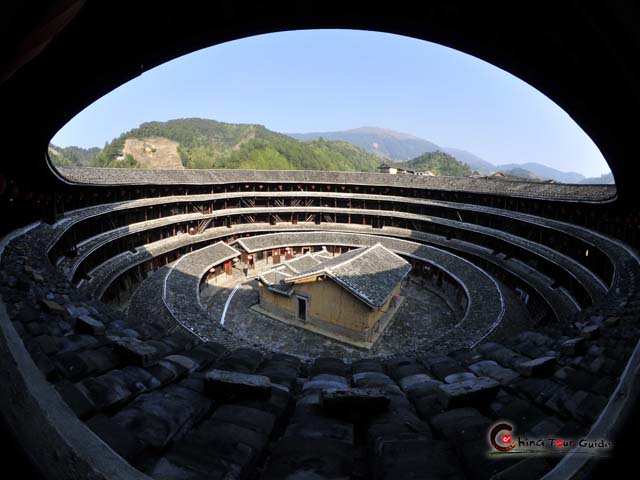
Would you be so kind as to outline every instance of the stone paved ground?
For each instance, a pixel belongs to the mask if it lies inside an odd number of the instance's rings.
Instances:
[[[408,347],[418,346],[426,342],[433,333],[443,329],[449,328],[459,320],[454,313],[440,297],[412,281],[401,291],[401,295],[407,297],[400,309],[370,353],[363,351],[320,335],[282,323],[253,311],[249,307],[257,303],[259,299],[257,281],[253,280],[242,284],[231,301],[225,319],[225,326],[240,336],[251,341],[271,345],[277,351],[287,352],[304,357],[335,356],[350,359],[369,357],[373,354],[387,355]],[[207,298],[208,311],[211,315],[212,321],[219,322],[226,301],[234,286],[230,286],[224,289],[218,289],[216,294]]]
[[[224,276],[225,278],[213,281],[200,290],[200,301],[203,307],[204,307],[208,310],[217,304],[215,298],[221,295],[227,297],[232,288],[244,279],[244,277],[241,270],[233,267],[231,276]],[[220,315],[218,315],[216,319],[220,320]]]
[[[411,278],[407,285],[402,289],[401,294],[406,297],[396,317],[387,328],[374,348],[375,354],[389,355],[401,349],[411,346],[419,350],[420,345],[426,343],[435,333],[449,328],[460,320],[443,299]]]

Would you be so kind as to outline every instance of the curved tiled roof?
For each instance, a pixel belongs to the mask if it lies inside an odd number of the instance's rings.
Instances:
[[[512,234],[480,225],[471,224],[455,220],[395,211],[351,209],[324,207],[272,207],[270,208],[233,208],[216,211],[205,215],[199,213],[178,215],[143,222],[140,224],[107,232],[85,243],[87,250],[82,247],[78,259],[63,264],[73,272],[77,266],[89,253],[117,236],[129,234],[133,231],[143,231],[147,229],[183,221],[225,217],[231,215],[263,213],[297,212],[346,213],[403,218],[410,220],[418,220],[477,233],[497,238],[527,250],[545,262],[549,262],[562,268],[581,285],[592,300],[604,292],[604,284],[594,274],[573,259],[546,246]],[[560,230],[567,230],[569,234],[582,239],[590,245],[598,239],[584,229],[569,229],[560,222],[544,222],[541,226],[549,225]],[[524,217],[528,222],[533,216],[529,215]],[[607,246],[607,242],[600,242],[600,245]],[[521,214],[513,216],[523,218]],[[604,248],[605,253],[609,249]]]
[[[308,182],[384,186],[397,186],[438,190],[457,191],[538,198],[590,201],[606,201],[615,197],[615,186],[607,185],[589,185],[507,181],[489,177],[453,177],[381,174],[377,173],[309,171],[296,170],[286,171],[260,170],[168,170],[84,168],[62,167],[58,171],[70,181],[95,185],[147,184],[152,185],[200,185],[251,182],[268,183],[291,182]]]
[[[288,270],[286,266],[281,266],[260,274],[258,278],[265,285],[273,292],[289,296],[294,292],[294,287],[283,282],[292,275]]]
[[[463,319],[450,330],[430,337],[429,344],[434,348],[452,348],[451,345],[468,346],[497,326],[504,315],[504,306],[501,291],[491,277],[466,260],[436,248],[414,242],[381,236],[353,233],[323,232],[302,232],[266,234],[244,239],[238,242],[241,246],[254,239],[261,242],[261,250],[289,245],[341,245],[354,247],[371,246],[380,243],[393,252],[429,263],[447,272],[465,289],[469,301]],[[219,325],[213,324],[204,312],[187,307],[186,300],[172,307],[182,324],[191,325],[203,338],[208,338],[219,329]],[[185,299],[191,296],[193,302],[201,279],[194,272],[190,275],[177,276],[172,284],[167,283],[167,291],[174,289],[181,292],[180,298]],[[211,264],[211,259],[206,255],[199,255],[197,251],[189,258],[189,263],[196,261],[200,265]],[[341,263],[339,257],[331,261]]]
[[[331,258],[310,267],[288,278],[284,279],[284,283],[290,283],[315,276],[326,275],[368,305],[374,308],[380,308],[388,299],[395,288],[405,277],[411,269],[410,264],[387,249],[382,244],[378,243],[369,247],[363,247],[341,255],[335,258]]]
[[[26,9],[9,8],[8,51],[2,92],[4,117],[9,119],[5,157],[21,159],[7,164],[0,176],[0,196],[5,205],[5,231],[28,221],[53,220],[67,206],[81,207],[116,196],[212,191],[228,180],[313,178],[310,182],[352,181],[354,174],[241,172],[75,172],[93,177],[94,186],[65,183],[44,159],[47,142],[63,123],[114,86],[178,55],[235,38],[291,28],[343,27],[383,31],[434,41],[469,52],[516,75],[552,97],[594,139],[620,183],[618,199],[613,187],[556,186],[482,179],[417,179],[359,175],[354,181],[432,185],[409,193],[505,208],[504,213],[478,213],[482,224],[547,247],[534,258],[519,247],[504,255],[508,241],[480,234],[440,239],[495,279],[505,294],[506,307],[537,309],[516,296],[515,288],[534,289],[558,312],[559,318],[512,330],[463,351],[349,362],[336,356],[308,361],[238,345],[228,349],[218,342],[202,342],[180,328],[168,330],[170,319],[152,309],[142,322],[126,320],[117,308],[90,299],[50,265],[44,253],[62,229],[40,224],[0,242],[0,353],[3,384],[0,409],[8,425],[9,458],[15,442],[47,479],[173,480],[317,478],[514,478],[577,479],[594,476],[593,465],[600,461],[575,452],[561,458],[487,456],[487,432],[498,420],[511,420],[519,433],[546,438],[610,438],[628,422],[626,414],[639,399],[639,256],[619,239],[639,247],[637,193],[633,188],[636,145],[638,56],[640,32],[631,2],[560,2],[548,7],[533,4],[514,9],[497,2],[471,3],[436,1],[410,7],[393,4],[384,9],[322,8],[310,3],[292,9],[272,3],[253,6],[245,12],[226,4],[151,8],[144,2],[129,2],[126,12],[109,2],[56,2],[54,8],[33,3]],[[155,256],[161,247],[143,253],[146,245],[171,232],[169,228],[104,244],[86,259],[91,268],[132,246],[140,251],[96,269],[96,275],[110,269],[124,298],[141,281],[136,300],[158,284],[150,271],[203,244],[184,244],[169,255]],[[105,217],[68,232],[51,255],[73,254],[74,234],[93,236],[124,216]],[[571,267],[583,289],[550,265],[562,263],[564,255],[587,270]],[[80,52],[90,45],[93,55],[83,57],[82,75],[49,75],[53,70],[72,71]],[[404,219],[387,227],[404,227],[420,243],[414,225]],[[461,221],[475,222],[478,209],[460,209]],[[110,187],[109,180],[139,183],[149,187]],[[616,458],[597,473],[612,475],[618,463]],[[126,262],[145,259],[143,266],[127,270]],[[624,447],[619,453],[633,466],[633,455]],[[175,174],[192,187],[173,187]],[[114,26],[136,35],[114,35]],[[578,225],[547,221],[545,215]]]
[[[259,280],[271,290],[279,294],[290,295],[293,291],[293,287],[285,283],[284,280],[300,273],[303,271],[316,266],[327,258],[323,255],[327,252],[309,252],[305,254],[286,261],[276,267],[261,273],[258,276]]]
[[[161,203],[165,199],[148,199],[74,211],[53,225],[40,224],[10,242],[2,259],[1,293],[13,325],[39,368],[68,404],[65,414],[77,417],[76,431],[98,436],[130,465],[153,477],[236,475],[280,478],[319,464],[334,476],[349,476],[360,470],[374,476],[391,468],[401,473],[403,465],[424,462],[423,471],[471,475],[495,470],[496,464],[469,455],[485,442],[486,426],[499,419],[512,418],[523,431],[549,431],[566,436],[586,434],[602,410],[616,417],[612,392],[620,392],[617,382],[639,339],[638,316],[638,259],[625,244],[583,227],[522,213],[478,206],[441,202],[443,210],[478,213],[521,222],[520,228],[469,224],[458,230],[478,233],[477,243],[404,228],[332,223],[265,224],[251,223],[209,228],[196,235],[179,235],[140,245],[95,267],[77,290],[47,261],[46,252],[71,226],[93,216]],[[404,256],[429,262],[446,270],[466,288],[470,299],[464,319],[453,329],[438,331],[430,341],[392,355],[347,362],[342,358],[298,359],[276,353],[266,343],[252,344],[213,322],[197,303],[200,278],[212,264],[239,253],[218,240],[248,233],[236,243],[251,251],[280,246],[321,245],[370,246],[379,242]],[[85,295],[98,295],[134,266],[171,252],[185,252],[200,248],[150,276],[132,295],[128,316]],[[492,238],[521,247],[570,272],[591,293],[592,305],[580,305],[536,263],[505,255],[490,247]],[[516,279],[545,300],[559,321],[536,325],[535,331],[519,331],[512,315],[496,329],[502,309],[515,315],[524,305],[510,288]],[[601,260],[612,264],[611,276],[598,278],[592,266],[567,250],[557,251],[555,232],[561,232],[604,254]],[[122,229],[113,228],[81,244],[78,259],[122,236],[180,220],[169,217]],[[345,402],[382,405],[382,411],[366,410],[366,422],[358,435],[353,435],[354,418],[334,415],[333,402],[340,402],[339,415],[350,414]],[[388,212],[389,218],[423,219],[448,227],[464,222],[409,212]],[[225,388],[245,388],[251,382],[251,399],[220,397]],[[406,205],[435,205],[439,203],[406,198]],[[304,207],[332,213],[347,210],[330,207]],[[71,269],[80,263],[64,259],[59,267]],[[257,391],[270,381],[270,397]],[[526,224],[541,235],[526,237]],[[220,371],[231,371],[242,376],[226,378]],[[293,400],[293,415],[285,407]],[[331,388],[345,390],[333,396]],[[348,211],[362,215],[362,208]],[[464,439],[454,432],[465,431]]]
[[[169,337],[146,338],[141,327],[133,327],[140,342],[123,342],[117,355],[85,366],[94,370],[68,370],[75,382],[54,382],[65,401],[74,408],[65,415],[78,415],[86,425],[119,455],[141,471],[159,479],[171,475],[227,475],[261,469],[264,478],[279,478],[318,465],[335,476],[348,476],[355,472],[359,449],[365,448],[373,462],[361,467],[376,473],[391,467],[400,472],[408,463],[421,465],[421,469],[456,475],[485,473],[498,467],[484,457],[459,455],[456,450],[461,444],[471,452],[484,443],[487,429],[498,419],[517,418],[520,431],[543,429],[560,435],[586,433],[615,387],[615,378],[621,367],[618,352],[635,341],[624,335],[634,329],[630,318],[619,323],[602,320],[599,338],[590,334],[598,320],[585,325],[582,338],[577,327],[566,325],[558,335],[552,325],[537,332],[523,332],[501,343],[483,343],[473,349],[442,355],[363,360],[349,364],[337,358],[318,358],[304,367],[294,358],[276,355],[266,357],[256,350],[235,347],[230,351],[212,342],[193,347]],[[208,385],[209,372],[222,370],[266,377],[271,383],[271,396],[220,400]],[[367,410],[363,441],[353,434],[355,420],[350,417],[334,417],[329,388],[337,388],[356,402],[372,402],[366,395],[381,399],[378,408]],[[25,242],[11,244],[2,266],[19,265],[20,258],[35,259],[44,252],[38,239],[51,238],[49,226],[41,225],[23,237]],[[93,335],[81,334],[67,353],[49,350],[59,369],[66,354],[88,359],[102,348],[85,342]],[[123,337],[123,325],[103,316],[111,342]],[[45,345],[43,336],[29,337],[23,330],[26,341]],[[295,399],[295,411],[287,414],[286,404]],[[131,356],[143,346],[147,349],[144,357]],[[99,452],[100,446],[87,437],[86,443]],[[24,314],[14,325],[27,325]],[[376,393],[357,390],[375,387]],[[63,318],[53,314],[47,322]],[[145,461],[136,455],[144,449]],[[26,295],[38,294],[33,286]],[[285,426],[276,434],[277,423]],[[349,415],[348,407],[342,407],[343,414]],[[53,268],[49,280],[57,278]],[[617,350],[608,349],[614,340]]]

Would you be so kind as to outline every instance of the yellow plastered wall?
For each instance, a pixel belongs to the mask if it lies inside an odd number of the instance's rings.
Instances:
[[[298,282],[294,286],[295,293],[290,297],[271,292],[267,287],[260,285],[260,304],[262,308],[297,319],[298,297],[303,297],[307,299],[307,317],[306,321],[320,327],[329,327],[333,324],[336,328],[329,328],[332,332],[350,335],[348,331],[353,331],[358,339],[365,339],[369,337],[369,332],[389,308],[392,296],[400,292],[400,283],[394,290],[393,294],[379,310],[372,309],[343,288],[328,278],[318,277]]]
[[[268,310],[275,308],[276,311],[283,311],[293,316],[296,316],[297,310],[296,296],[290,297],[274,293],[265,286],[261,284],[259,285],[260,297],[260,306]]]
[[[329,279],[321,278],[314,281],[307,281],[295,284],[295,295],[307,298],[308,316],[326,322],[342,326],[352,330],[366,330],[379,314],[356,298],[346,290]]]
[[[302,281],[295,284],[295,295],[287,297],[273,293],[265,287],[261,287],[261,304],[265,307],[272,305],[280,310],[284,310],[295,316],[297,312],[297,296],[307,297],[307,316],[312,318],[339,325],[355,330],[364,330],[370,328],[388,308],[389,300],[380,311],[372,309],[359,300],[346,290],[329,279],[324,279],[320,277]],[[400,291],[398,286],[396,291]]]
[[[399,295],[401,289],[401,285],[400,283],[394,288],[393,292],[382,306],[376,313],[377,315],[372,323],[369,323],[369,328],[373,327],[378,320],[388,311],[390,307],[391,301],[394,295]]]

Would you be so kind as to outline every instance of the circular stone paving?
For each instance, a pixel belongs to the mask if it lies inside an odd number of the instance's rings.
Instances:
[[[224,324],[227,328],[248,341],[270,346],[275,351],[285,352],[305,358],[324,356],[334,356],[347,359],[355,359],[377,355],[387,356],[401,351],[405,352],[419,349],[423,353],[431,338],[438,336],[438,332],[446,331],[460,320],[440,296],[428,290],[414,279],[410,277],[409,281],[404,284],[400,294],[404,299],[397,312],[373,347],[367,351],[304,329],[289,325],[254,311],[251,307],[259,303],[258,280],[250,280],[239,284],[237,289],[227,307]],[[231,285],[225,288],[216,287],[212,295],[203,294],[202,299],[213,322],[220,322],[224,307],[235,285]],[[437,343],[430,351],[437,352]]]

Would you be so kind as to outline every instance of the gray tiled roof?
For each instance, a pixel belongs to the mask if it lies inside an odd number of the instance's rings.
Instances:
[[[271,290],[277,293],[288,295],[293,294],[293,287],[285,282],[286,279],[303,271],[316,266],[321,262],[315,258],[321,255],[326,255],[325,251],[314,253],[310,253],[291,259],[276,267],[260,274],[258,278],[264,284]],[[323,256],[322,258],[327,258]]]
[[[292,275],[285,266],[280,266],[264,273],[259,276],[260,281],[267,286],[268,289],[277,293],[283,294],[289,296],[293,291],[293,287],[290,285],[283,282]]]
[[[184,425],[197,425],[198,419],[202,417],[202,412],[208,411],[211,407],[211,400],[195,388],[183,388],[191,384],[187,382],[193,382],[197,385],[201,380],[201,373],[187,373],[183,370],[192,371],[192,367],[181,367],[182,374],[177,379],[175,375],[169,375],[161,380],[154,377],[148,373],[149,370],[131,366],[135,360],[118,356],[112,359],[107,356],[101,359],[98,372],[94,369],[83,369],[74,380],[79,386],[89,386],[88,382],[99,382],[101,388],[93,390],[83,387],[83,391],[88,392],[88,403],[91,414],[86,417],[91,418],[97,414],[109,413],[109,419],[114,419],[115,424],[123,431],[122,438],[129,437],[134,439],[141,438],[138,425],[147,425],[150,421],[153,427],[157,426],[152,435],[154,440],[158,438],[162,439],[175,438],[176,432],[181,432],[180,435],[193,435],[198,434],[197,430],[188,431],[180,430],[185,428]],[[395,369],[394,372],[399,372],[398,366],[406,365],[407,360],[417,366],[410,373],[417,371],[426,372],[433,370],[436,363],[443,364],[443,360],[453,366],[466,365],[467,354],[481,354],[483,358],[493,358],[497,360],[486,360],[468,367],[473,372],[484,377],[477,380],[481,386],[487,383],[486,377],[495,378],[507,374],[511,379],[510,385],[514,385],[515,393],[527,393],[521,398],[528,398],[539,397],[548,386],[544,385],[539,386],[540,394],[538,392],[538,387],[534,385],[535,395],[528,395],[531,386],[526,379],[513,381],[519,373],[509,368],[513,366],[513,362],[506,364],[504,358],[510,361],[515,358],[522,365],[535,366],[540,364],[541,356],[550,350],[559,351],[562,355],[559,360],[562,365],[564,360],[575,362],[576,358],[572,353],[566,355],[562,354],[563,347],[566,343],[566,336],[560,337],[558,332],[562,330],[570,333],[572,330],[577,333],[581,330],[585,331],[582,327],[576,328],[577,324],[563,326],[560,330],[557,325],[547,325],[545,330],[532,332],[525,332],[515,338],[508,338],[510,348],[504,346],[500,343],[484,343],[477,350],[451,353],[449,357],[430,355],[424,355],[424,351],[414,348],[415,352],[410,354],[410,358],[397,358],[397,362],[392,361],[386,362],[392,380],[397,382],[400,389],[395,388],[403,395],[403,399],[408,396],[413,386],[418,385],[414,378],[409,378],[405,375],[391,375],[391,369]],[[175,372],[177,365],[202,365],[204,360],[211,364],[215,362],[216,367],[222,363],[230,370],[235,370],[239,367],[247,371],[270,376],[263,370],[257,372],[258,365],[267,366],[265,370],[271,372],[277,371],[276,375],[280,375],[280,369],[285,370],[285,363],[281,360],[283,356],[274,356],[266,360],[257,352],[253,349],[242,348],[229,352],[225,351],[221,344],[209,343],[204,346],[208,355],[203,355],[203,349],[191,349],[193,339],[171,334],[161,338],[166,333],[163,329],[148,337],[142,328],[138,328],[135,323],[131,324],[123,321],[110,318],[110,314],[104,315],[107,329],[111,329],[110,338],[117,338],[121,342],[129,337],[120,336],[118,332],[125,332],[124,327],[134,327],[127,328],[128,332],[137,334],[141,339],[136,341],[137,346],[141,349],[141,353],[146,356],[145,350],[150,353],[149,357],[154,358],[154,362],[159,360],[162,370],[168,369]],[[47,243],[55,236],[55,227],[44,224],[40,224],[18,239],[9,244],[1,259],[2,263],[0,271],[4,272],[8,271],[13,275],[24,278],[25,272],[24,267],[28,265],[37,265],[46,274],[47,282],[46,286],[30,284],[28,294],[24,293],[22,297],[16,298],[18,290],[9,291],[14,300],[7,302],[11,318],[16,326],[16,330],[24,339],[25,344],[34,340],[30,333],[22,328],[23,333],[18,332],[18,328],[24,320],[21,316],[22,305],[26,302],[31,302],[39,297],[44,298],[44,294],[51,288],[56,291],[62,305],[70,306],[68,298],[64,300],[67,294],[71,294],[72,289],[47,261],[46,252]],[[618,311],[622,312],[623,318],[637,318],[637,258],[631,248],[603,236],[598,238],[603,242],[610,242],[610,247],[616,267],[614,273],[616,278],[611,296],[604,302],[596,307],[597,311],[590,309],[580,318],[591,319],[587,322],[593,326],[604,317],[592,317],[596,312],[606,317]],[[42,328],[51,332],[45,338],[61,346],[51,347],[56,349],[50,354],[50,358],[61,353],[63,348],[69,352],[69,345],[73,346],[73,355],[90,356],[95,352],[96,342],[101,342],[100,337],[96,337],[95,334],[65,335],[61,328],[66,322],[60,321],[57,327],[54,316],[40,316],[47,321],[42,323]],[[637,333],[633,324],[627,326],[628,322],[620,322],[620,326],[626,326],[626,330],[616,326],[617,320],[600,333],[604,336],[604,340],[591,341],[594,347],[608,351],[612,339],[617,340],[621,339],[625,341],[617,346],[617,351],[628,352],[632,351],[637,342]],[[464,380],[459,382],[455,379],[454,383],[440,384],[440,392],[445,392],[446,400],[466,398],[462,396],[471,395],[479,391],[474,380]],[[572,414],[567,422],[571,425],[578,425],[585,428],[590,424],[592,418],[596,418],[600,407],[588,407],[592,405],[601,406],[605,403],[603,398],[593,395],[586,399],[591,401],[587,406],[587,416],[582,410]],[[358,364],[345,365],[341,359],[331,358],[319,358],[304,371],[322,373],[336,369],[335,365],[340,365],[343,371],[349,373],[351,366],[355,372]],[[305,382],[301,389],[308,392],[320,382],[309,375],[299,374],[298,363],[294,363],[291,376],[283,375],[289,379],[289,385],[294,385],[298,382]],[[598,354],[596,361],[598,365],[605,364],[609,366],[613,376],[617,375],[625,366],[625,357]],[[207,251],[195,253],[186,259],[196,272],[212,260],[206,255],[211,252]],[[145,388],[129,392],[126,388],[124,394],[121,384],[122,372],[127,375],[127,379],[133,378],[132,382],[140,382]],[[247,415],[239,415],[237,425],[242,424],[243,428],[247,425],[260,425],[260,429],[265,423],[264,416],[257,418],[253,415],[246,423]],[[109,312],[106,305],[97,304],[91,305],[79,296],[77,301],[82,301],[81,307],[96,308],[96,313]],[[622,310],[618,303],[621,297],[619,293],[614,294],[618,285],[623,289],[625,297],[630,299],[629,305]],[[569,388],[569,390],[563,391],[563,395],[584,396],[584,391],[577,391],[577,387],[567,387],[563,384],[563,389]],[[551,406],[560,418],[564,418],[565,409],[563,404],[556,404],[551,401]],[[216,337],[216,342],[224,340],[231,350],[237,348],[237,344],[233,344],[234,338],[229,335],[220,340]],[[179,417],[164,418],[156,412],[160,411],[181,412]],[[296,395],[295,398],[283,397],[293,401],[301,402],[304,398],[304,394],[298,395],[292,388],[291,395]],[[203,448],[210,448],[210,438],[203,438]],[[427,376],[419,372],[415,377],[422,375],[424,382],[435,382]],[[231,415],[223,418],[221,414],[219,418],[215,417],[216,421],[227,421],[227,418],[232,419]],[[272,400],[265,400],[264,408],[272,407]],[[617,390],[626,389],[627,383],[621,383]],[[432,329],[425,328],[427,335],[432,336]],[[458,339],[459,335],[447,335],[447,339],[452,338]],[[194,259],[202,252],[202,262]],[[283,420],[291,423],[291,419],[284,414]],[[353,380],[356,387],[360,386],[357,381],[355,374]],[[3,284],[3,294],[9,287]],[[66,343],[71,341],[72,337],[77,337],[74,343]],[[489,382],[490,388],[495,388],[495,383]],[[534,401],[530,408],[537,408],[541,405],[536,406]],[[59,331],[49,327],[51,322]],[[520,402],[519,397],[511,395],[516,401]],[[307,426],[314,427],[313,422],[309,421]],[[291,366],[291,360],[287,359],[286,365]],[[362,395],[362,392],[350,392],[356,395]],[[130,421],[121,422],[121,419],[134,419]],[[282,455],[286,455],[288,451],[281,450]],[[225,353],[213,353],[214,349]],[[534,358],[534,362],[529,361],[525,362],[529,358]],[[156,279],[158,286],[162,283],[159,279]],[[63,404],[53,406],[59,409]],[[284,243],[292,243],[289,238]],[[41,374],[35,378],[45,378]],[[46,362],[43,368],[51,364]],[[20,347],[21,341],[15,342]],[[465,333],[469,326],[465,325]],[[594,363],[589,358],[589,364]],[[149,435],[146,430],[143,435]],[[419,245],[420,249],[427,248]],[[233,411],[236,415],[240,411]],[[194,282],[196,277],[191,276]],[[633,370],[627,367],[626,371]],[[76,417],[69,416],[70,420]],[[191,280],[187,283],[193,285]],[[69,411],[65,406],[63,410]],[[297,453],[292,448],[293,454]],[[481,305],[486,309],[487,305]],[[210,319],[206,319],[210,325]],[[132,341],[129,345],[135,345]],[[174,355],[166,355],[170,352]],[[414,358],[419,354],[420,358]],[[141,356],[137,356],[138,362]],[[76,397],[70,397],[71,401]],[[275,363],[280,360],[281,364]],[[161,433],[155,434],[156,430]],[[468,379],[470,374],[466,373]],[[106,440],[112,441],[110,437]],[[289,442],[290,445],[296,442]],[[220,249],[216,247],[214,251]],[[486,299],[486,294],[482,299]],[[449,349],[445,353],[449,354]],[[549,358],[544,359],[548,362]],[[149,392],[150,387],[153,391]],[[43,391],[40,385],[40,391]],[[218,409],[216,413],[222,410]],[[199,314],[204,317],[203,313]],[[195,445],[200,448],[199,444]]]
[[[357,249],[347,252],[337,256],[333,256],[321,262],[318,262],[314,265],[308,267],[307,269],[296,272],[295,278],[298,278],[311,276],[315,273],[324,271],[325,269],[329,269],[353,259],[369,247],[362,247]]]
[[[227,260],[235,256],[240,256],[240,252],[234,248],[228,245],[227,243],[220,241],[209,247],[209,253],[213,261],[217,262]]]
[[[173,312],[180,311],[185,312],[189,310],[200,312],[200,305],[193,301],[194,295],[199,289],[201,279],[209,268],[241,255],[240,252],[221,241],[214,244],[184,255],[176,262],[175,266],[166,277],[166,300],[168,305]],[[181,284],[187,288],[180,288]]]
[[[525,197],[601,201],[615,197],[617,188],[613,185],[550,184],[525,181],[514,181],[491,177],[454,177],[440,176],[394,175],[379,173],[311,171],[299,170],[284,171],[266,170],[158,170],[142,169],[58,167],[60,173],[70,181],[98,185],[124,184],[137,185],[201,185],[245,182],[282,183],[293,182],[334,183],[348,185],[392,186],[438,190],[465,191],[472,192]]]
[[[365,303],[374,308],[380,308],[388,299],[395,288],[411,270],[411,265],[403,259],[380,244],[361,248],[330,259],[286,279],[283,282],[291,283],[297,280],[319,275],[327,275],[337,283]]]
[[[295,258],[285,263],[293,272],[297,274],[314,267],[321,263],[321,259],[317,259],[315,255],[307,254]]]
[[[282,267],[278,267],[268,271],[260,275],[260,278],[266,283],[270,285],[275,284],[291,276],[292,275],[284,270],[286,269]]]

